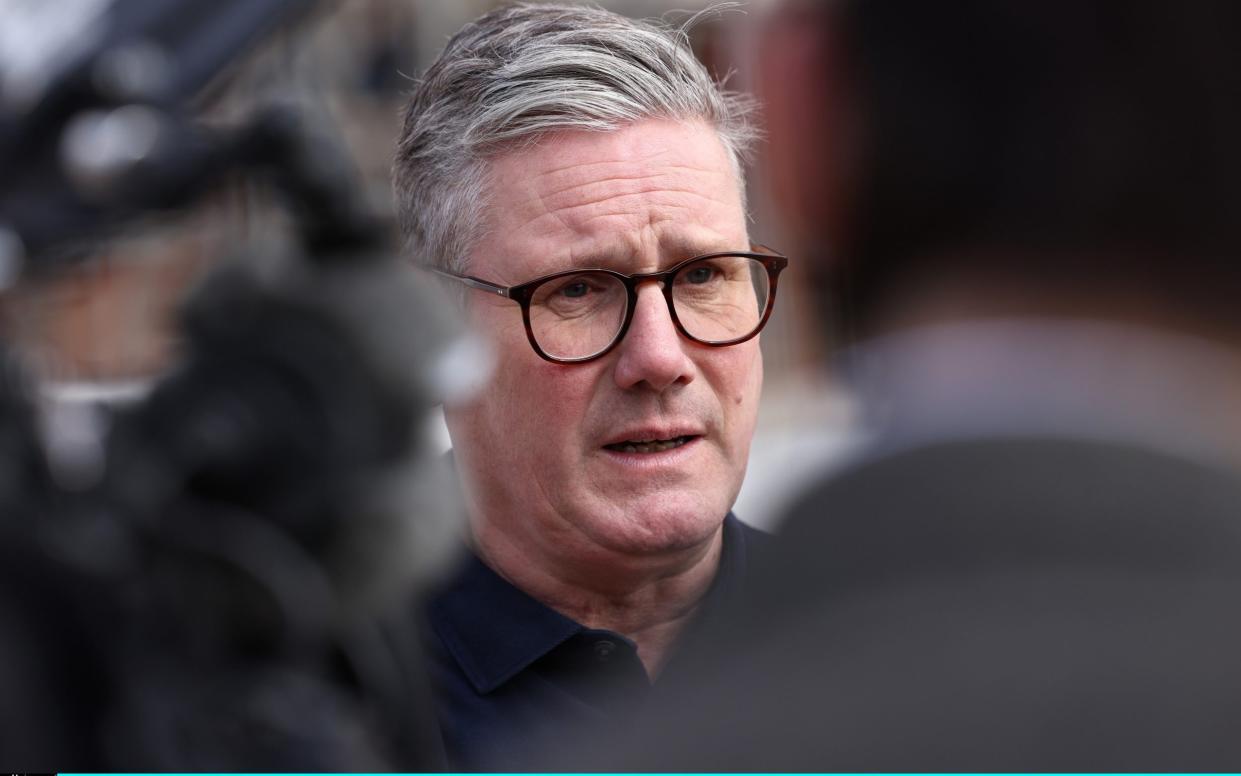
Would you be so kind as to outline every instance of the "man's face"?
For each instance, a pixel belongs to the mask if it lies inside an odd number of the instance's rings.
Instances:
[[[755,423],[763,371],[757,339],[722,349],[692,343],[677,333],[657,282],[641,285],[631,325],[623,341],[604,357],[583,364],[561,365],[542,360],[529,345],[518,304],[480,292],[470,292],[467,308],[472,323],[494,340],[498,359],[493,382],[468,404],[449,408],[446,413],[458,460],[469,486],[475,531],[517,549],[588,562],[603,554],[640,556],[699,545],[714,534],[740,488]],[[603,267],[627,273],[653,272],[700,253],[750,249],[738,183],[715,131],[704,125],[648,120],[611,133],[572,131],[549,135],[535,146],[502,155],[493,162],[485,235],[470,258],[468,273],[501,285],[513,285],[568,268]],[[670,449],[628,453],[616,445],[628,441],[673,440],[685,437],[690,441]]]

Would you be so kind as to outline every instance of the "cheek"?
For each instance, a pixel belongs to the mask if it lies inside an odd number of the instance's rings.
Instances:
[[[524,394],[530,386],[537,383],[541,360],[533,351],[529,344],[517,306],[488,300],[472,306],[469,316],[470,323],[476,332],[486,338],[493,350],[494,364],[490,382],[473,403],[482,423],[488,424],[497,435],[504,434],[512,423],[521,421],[527,413],[520,411],[529,404]]]
[[[563,378],[555,372],[556,365],[544,362],[531,352],[529,358],[511,353],[497,359],[491,383],[468,403],[444,412],[460,457],[478,477],[476,484],[508,500],[532,498],[530,489],[538,490],[540,482],[561,479],[570,454],[577,449],[576,438],[583,410],[573,402],[574,393]]]
[[[721,409],[726,430],[734,441],[747,446],[756,424],[763,379],[763,368],[761,355],[756,340],[741,345],[719,350],[709,365],[704,365],[704,369],[708,374]]]
[[[445,416],[455,441],[469,447],[479,458],[498,459],[512,457],[506,450],[510,441],[516,437],[514,424],[523,421],[521,390],[528,383],[526,357],[519,347],[529,348],[518,311],[489,301],[467,305],[466,316],[471,329],[487,342],[492,351],[492,371],[485,385],[465,403],[445,406]]]
[[[727,350],[729,361],[722,369],[727,387],[727,401],[732,403],[737,410],[756,412],[763,381],[763,367],[761,353],[755,340]]]
[[[539,358],[523,339],[524,351],[511,352],[498,361],[495,380],[485,393],[486,421],[495,435],[522,440],[522,450],[529,456],[533,450],[544,449],[546,456],[570,450],[568,444],[581,428],[597,381],[596,370],[586,366],[568,367],[551,363]]]
[[[742,444],[747,451],[756,428],[764,374],[762,357],[756,343],[748,371],[749,377],[743,396],[739,398],[739,412],[741,416],[740,423],[744,427]]]
[[[750,403],[756,406],[758,402],[762,387],[764,374],[763,367],[763,361],[758,336],[745,345],[750,348],[747,360],[747,387],[748,399]]]
[[[747,465],[751,446],[757,425],[763,376],[763,365],[761,355],[756,345],[753,353],[741,368],[746,376],[741,380],[732,410],[733,414],[730,421],[733,461],[743,472]]]

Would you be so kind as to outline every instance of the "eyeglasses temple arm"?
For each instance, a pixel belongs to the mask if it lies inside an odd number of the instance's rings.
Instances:
[[[758,243],[751,243],[751,251],[753,252],[771,256],[784,258],[783,254],[765,245]]]
[[[430,268],[432,272],[443,277],[451,279],[462,283],[469,287],[485,291],[500,296],[507,298],[511,298],[509,288],[502,287],[474,277],[461,275],[433,268]]]

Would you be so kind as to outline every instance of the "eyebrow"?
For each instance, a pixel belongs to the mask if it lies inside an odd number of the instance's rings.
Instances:
[[[666,268],[686,259],[697,256],[734,251],[748,252],[751,245],[730,246],[726,243],[679,241],[661,245],[661,253],[667,258],[660,262],[660,268]],[[618,250],[599,249],[588,252],[576,257],[571,261],[565,262],[565,266],[570,269],[602,268],[611,269],[618,269],[618,265],[626,263],[634,258],[637,252],[630,247],[625,247]]]

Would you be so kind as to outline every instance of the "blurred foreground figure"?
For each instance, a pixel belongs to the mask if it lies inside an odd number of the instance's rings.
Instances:
[[[783,549],[723,658],[703,649],[699,684],[672,688],[643,741],[608,767],[713,770],[1231,770],[1241,767],[1241,275],[1241,91],[1240,7],[1232,3],[852,2],[799,21],[788,46],[815,63],[772,101],[772,154],[801,176],[788,205],[821,246],[858,339],[843,360],[870,411],[872,445],[806,495],[784,524]]]
[[[73,262],[108,263],[96,253],[138,261],[122,246],[132,227],[180,231],[169,214],[213,196],[233,204],[247,227],[234,232],[231,217],[213,221],[234,258],[215,269],[180,310],[177,362],[124,405],[104,408],[58,389],[100,387],[55,385],[23,376],[30,350],[19,325],[0,326],[0,718],[0,753],[19,770],[271,771],[438,770],[444,766],[437,728],[428,710],[417,636],[404,612],[452,555],[454,508],[423,430],[428,410],[478,380],[472,343],[436,293],[392,253],[383,219],[372,211],[331,123],[291,104],[267,104],[224,121],[211,113],[212,90],[265,34],[282,29],[311,4],[280,0],[112,0],[88,3],[0,3],[3,39],[0,75],[0,311],[7,314]]]

